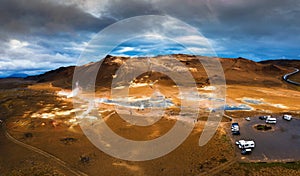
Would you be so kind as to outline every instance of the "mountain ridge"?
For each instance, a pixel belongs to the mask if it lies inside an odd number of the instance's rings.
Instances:
[[[257,85],[274,86],[285,86],[285,84],[282,80],[282,76],[290,71],[292,65],[300,65],[300,61],[294,60],[273,60],[257,62],[244,58],[240,57],[238,58],[218,58],[223,68],[225,75],[227,84]],[[39,83],[46,82],[52,82],[54,86],[65,88],[71,88],[73,75],[76,66],[70,66],[68,67],[62,67],[45,73],[40,75],[26,77],[25,80],[33,80]],[[101,70],[97,76],[97,80],[101,82],[103,87],[109,87],[111,84],[112,77],[121,65],[131,57],[115,56],[107,55],[102,61]],[[196,70],[198,71],[192,74],[198,84],[207,85],[209,82],[204,68],[199,61],[198,58],[204,56],[198,56],[179,54],[174,55],[168,55],[152,57],[153,58],[159,59],[171,56],[180,61],[191,70]],[[86,71],[91,68],[95,64],[100,64],[96,62],[77,67],[82,71]],[[156,79],[167,80],[166,75],[152,74]],[[135,59],[144,59],[148,57],[142,57],[140,58],[132,58]]]

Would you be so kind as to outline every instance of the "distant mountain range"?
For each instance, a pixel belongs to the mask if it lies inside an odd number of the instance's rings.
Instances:
[[[30,75],[28,75],[24,73],[15,73],[11,75],[10,75],[7,77],[5,78],[25,78],[29,76]]]

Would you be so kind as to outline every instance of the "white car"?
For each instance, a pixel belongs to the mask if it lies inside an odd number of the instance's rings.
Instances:
[[[283,117],[284,120],[291,121],[292,119],[292,115],[288,115],[287,114],[283,115]]]
[[[276,124],[277,123],[277,119],[275,118],[269,117],[266,119],[266,123],[269,124]]]
[[[250,117],[246,117],[245,120],[250,121],[251,120]]]
[[[240,149],[244,149],[253,148],[255,147],[255,142],[252,140],[247,141],[245,140],[240,140],[236,142],[236,143]]]
[[[242,149],[241,154],[243,155],[247,155],[251,153],[252,151],[252,149],[248,148],[246,149]]]

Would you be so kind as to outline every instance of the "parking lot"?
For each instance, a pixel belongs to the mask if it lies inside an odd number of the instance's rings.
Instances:
[[[251,117],[251,121],[247,121],[244,119],[234,119],[233,123],[234,122],[238,122],[240,127],[240,135],[232,135],[232,141],[234,142],[241,139],[254,140],[256,145],[254,149],[250,155],[241,155],[241,151],[236,145],[237,156],[240,157],[241,161],[260,162],[291,161],[300,160],[300,120],[295,118],[290,121],[283,120],[280,116],[275,116],[277,119],[277,123],[273,125],[271,123],[272,129],[267,131],[260,131],[254,128],[255,125],[261,124],[265,124],[265,120],[261,120],[257,117]]]

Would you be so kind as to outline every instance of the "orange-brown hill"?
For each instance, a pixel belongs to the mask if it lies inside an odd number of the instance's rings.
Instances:
[[[270,60],[262,61],[259,63],[264,64],[270,64],[282,66],[287,67],[293,68],[297,68],[300,69],[300,60],[293,60],[283,59],[280,59],[276,60]]]
[[[272,61],[256,62],[242,58],[218,58],[222,65],[225,75],[227,84],[252,85],[268,87],[283,87],[291,86],[282,81],[282,76],[291,71],[290,67],[296,63],[300,65],[300,61],[293,61],[285,60],[284,64],[279,61]],[[72,67],[64,67],[36,76],[25,78],[39,82],[52,82],[53,85],[64,88],[71,88],[72,84],[72,79],[75,67],[71,66]],[[103,62],[97,76],[97,81],[96,85],[100,87],[110,87],[113,76],[121,65],[130,58],[126,57],[108,56],[103,59]],[[175,58],[188,67],[195,79],[197,84],[200,86],[209,84],[209,80],[203,67],[196,56],[179,54],[175,55],[170,55],[173,59]],[[137,78],[135,81],[140,82],[145,81],[144,77],[152,81],[158,80],[165,84],[173,84],[173,81],[166,75],[159,73],[151,72],[147,72]],[[77,67],[79,73],[88,73],[100,62],[97,62]],[[158,56],[153,59],[171,59],[167,56]],[[134,58],[137,59],[145,59],[145,63],[147,58]],[[177,72],[177,68],[173,70]]]
[[[269,64],[274,64],[290,68],[291,72],[292,71],[296,68],[300,70],[300,60],[291,60],[282,59],[278,60],[274,60],[264,61],[260,63]],[[291,80],[296,82],[300,82],[300,73],[296,73],[298,74],[291,75],[289,78]]]

